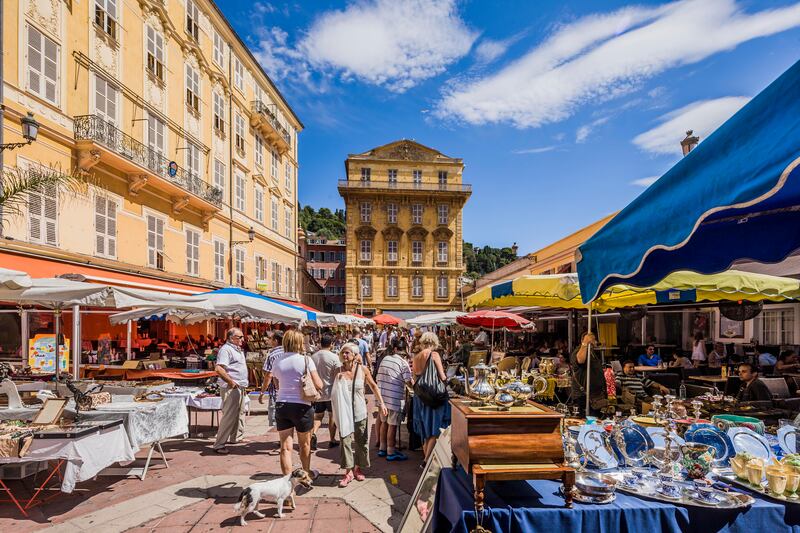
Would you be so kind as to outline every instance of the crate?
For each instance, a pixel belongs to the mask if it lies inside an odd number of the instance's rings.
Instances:
[[[26,478],[40,472],[48,469],[48,461],[25,461],[27,462],[13,463],[9,463],[0,465],[0,479],[7,480],[18,480]]]

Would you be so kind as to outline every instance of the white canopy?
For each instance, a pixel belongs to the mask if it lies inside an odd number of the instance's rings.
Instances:
[[[19,289],[30,287],[32,281],[27,273],[10,269],[0,268],[0,288]]]
[[[466,313],[458,311],[451,311],[447,312],[424,314],[411,318],[406,321],[409,326],[415,326],[419,327],[426,326],[440,326],[453,325],[457,323],[456,319]]]

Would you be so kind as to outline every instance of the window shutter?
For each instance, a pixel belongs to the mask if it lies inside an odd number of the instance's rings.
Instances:
[[[100,255],[106,255],[106,237],[107,233],[106,224],[106,199],[97,194],[95,204],[95,217],[96,239],[96,253]]]
[[[52,187],[43,194],[43,210],[45,241],[46,244],[57,245],[57,218],[58,206],[57,199],[58,191],[57,187]]]
[[[28,83],[30,91],[41,94],[41,83],[42,75],[41,71],[42,59],[42,36],[40,32],[31,26],[28,26]]]
[[[115,201],[107,200],[107,219],[106,223],[107,245],[107,254],[112,257],[116,257],[116,210],[117,206]]]
[[[29,202],[28,206],[29,216],[29,239],[32,241],[40,241],[42,238],[42,215],[43,199],[41,194],[37,192],[31,192],[29,195]]]
[[[58,69],[57,46],[54,42],[49,39],[45,38],[44,41],[44,93],[45,98],[51,102],[56,102],[57,98]]]

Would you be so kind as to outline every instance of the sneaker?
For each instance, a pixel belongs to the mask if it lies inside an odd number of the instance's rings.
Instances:
[[[405,454],[396,451],[392,454],[386,456],[386,460],[389,461],[404,461],[408,459],[408,458]]]
[[[387,454],[386,450],[380,450],[377,452],[377,456],[380,457],[386,457],[387,455]]]
[[[356,480],[360,482],[365,480],[365,476],[359,467],[355,467],[353,470],[354,475]]]
[[[220,447],[222,448],[213,448],[213,451],[218,454],[222,455],[226,455],[229,454],[229,450],[228,450],[224,447]]]
[[[343,476],[338,485],[341,488],[345,488],[354,478],[353,479],[353,474],[352,472],[348,472],[347,474]]]
[[[311,442],[310,447],[311,445],[311,450],[316,451],[317,449],[317,438],[316,434],[312,434],[311,438]]]
[[[339,446],[339,441],[333,440],[332,439],[329,443],[329,448],[334,448]]]
[[[309,472],[309,476],[312,480],[316,480],[319,476],[320,474],[318,470],[314,469],[313,469]]]

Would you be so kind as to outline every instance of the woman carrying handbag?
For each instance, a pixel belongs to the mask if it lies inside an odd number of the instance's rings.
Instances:
[[[423,449],[426,462],[433,449],[442,429],[449,427],[451,420],[450,406],[446,388],[446,376],[440,355],[436,350],[439,346],[438,336],[431,332],[425,332],[419,339],[420,351],[414,355],[412,362],[412,371],[414,375],[414,396],[413,405],[414,431],[424,440]]]

